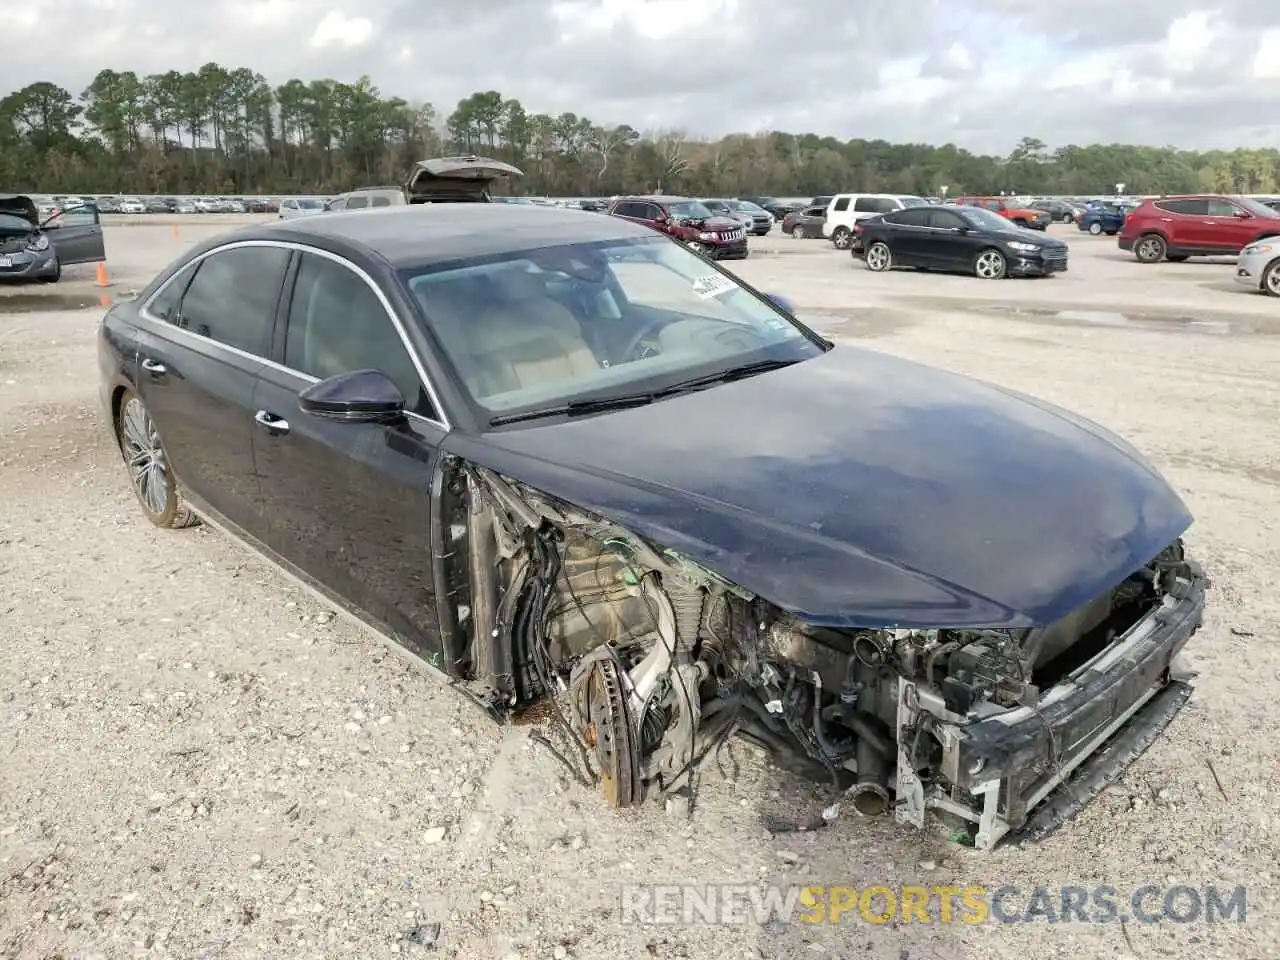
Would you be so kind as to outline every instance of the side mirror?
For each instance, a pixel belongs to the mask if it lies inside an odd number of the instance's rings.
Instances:
[[[1236,209],[1233,214],[1234,217],[1238,219],[1248,219],[1252,218],[1252,214],[1244,210]]]
[[[299,407],[305,413],[324,419],[349,422],[378,423],[395,422],[404,416],[404,398],[395,384],[381,371],[369,369],[340,374],[311,385],[298,394]]]
[[[765,298],[781,311],[789,316],[795,316],[795,308],[791,301],[786,297],[778,293],[766,293]]]

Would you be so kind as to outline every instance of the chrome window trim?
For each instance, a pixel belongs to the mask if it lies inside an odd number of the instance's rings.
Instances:
[[[139,308],[140,315],[168,330],[176,331],[199,342],[211,344],[234,354],[314,383],[319,382],[318,378],[263,357],[178,326],[153,315],[148,308],[180,275],[212,254],[245,247],[273,247],[322,257],[345,267],[357,275],[375,294],[392,323],[440,419],[408,411],[406,415],[427,423],[435,424],[447,432],[453,429],[431,380],[401,321],[386,295],[369,274],[356,264],[337,254],[304,244],[291,241],[261,240],[244,240],[225,243],[205,251],[187,261],[166,280]]]

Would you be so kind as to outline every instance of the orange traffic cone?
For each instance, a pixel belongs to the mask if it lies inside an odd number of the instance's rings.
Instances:
[[[104,262],[98,262],[96,270],[96,286],[101,287],[108,287],[110,283],[106,267]]]
[[[179,228],[177,224],[172,224],[172,237],[175,241],[180,239],[180,233]]]
[[[99,299],[99,304],[103,309],[112,307],[113,302],[110,296],[105,292],[100,294]]]

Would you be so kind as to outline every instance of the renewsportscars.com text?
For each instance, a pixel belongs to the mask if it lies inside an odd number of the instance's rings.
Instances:
[[[622,923],[657,925],[706,924],[759,925],[778,922],[816,924],[863,923],[981,924],[986,923],[1098,923],[1179,924],[1245,922],[1247,915],[1246,888],[1150,884],[1123,891],[1108,885],[1073,885],[1033,887],[962,885],[817,885],[780,887],[739,884],[649,884],[623,886],[620,901]]]

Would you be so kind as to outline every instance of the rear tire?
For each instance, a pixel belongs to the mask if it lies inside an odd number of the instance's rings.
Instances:
[[[803,226],[794,226],[791,232],[792,239],[801,240],[805,239],[805,230]]]
[[[1096,236],[1103,234],[1103,229],[1100,223],[1095,222],[1089,225],[1088,232],[1092,235]]]
[[[172,529],[188,527],[199,522],[197,517],[186,504],[177,484],[153,421],[142,399],[133,390],[125,390],[121,397],[116,425],[121,454],[128,472],[131,486],[146,517],[157,527]]]
[[[893,257],[890,248],[882,241],[876,241],[870,245],[865,254],[864,261],[868,269],[874,272],[887,272],[893,267]]]
[[[988,248],[979,252],[975,258],[974,265],[974,275],[980,279],[991,280],[1003,279],[1007,274],[1007,261],[1004,255],[998,250],[994,248]]]
[[[841,226],[836,228],[832,234],[831,240],[836,249],[845,250],[849,248],[852,242],[852,232],[846,227]]]
[[[1163,237],[1153,232],[1140,236],[1134,246],[1134,255],[1139,262],[1151,264],[1159,262],[1164,259],[1167,253],[1167,244]]]

